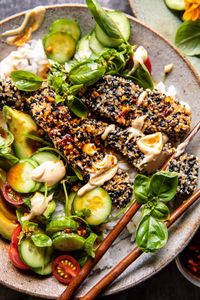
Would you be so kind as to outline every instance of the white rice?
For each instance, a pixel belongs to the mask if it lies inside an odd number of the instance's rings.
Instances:
[[[0,62],[0,77],[1,79],[5,79],[9,78],[12,71],[18,70],[22,70],[31,72],[37,75],[41,75],[41,73],[44,68],[49,62],[44,51],[41,39],[37,39],[39,40],[32,40],[29,42],[20,47],[18,47],[16,51],[12,51],[7,57]]]

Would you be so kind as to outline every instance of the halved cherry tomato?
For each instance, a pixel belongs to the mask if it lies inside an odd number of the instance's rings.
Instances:
[[[11,239],[11,243],[17,248],[18,248],[19,238],[20,233],[22,230],[22,228],[20,224],[13,232],[12,235]]]
[[[145,62],[145,65],[151,75],[152,69],[152,67],[151,62],[149,56]]]
[[[28,270],[30,269],[21,259],[19,255],[18,249],[12,242],[9,247],[9,256],[13,265],[17,268],[23,270]]]
[[[23,204],[24,203],[23,198],[21,194],[15,191],[11,188],[7,182],[5,182],[2,188],[2,192],[5,200],[9,203],[15,206],[18,206]]]
[[[79,264],[77,260],[71,256],[67,255],[63,255],[58,257],[53,261],[52,270],[53,274],[58,281],[64,284],[69,284],[72,280],[73,278],[77,276],[81,269]]]

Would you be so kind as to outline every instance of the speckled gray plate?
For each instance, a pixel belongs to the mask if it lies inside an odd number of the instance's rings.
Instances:
[[[174,43],[176,31],[180,24],[181,24],[181,20],[173,11],[169,10],[165,4],[165,0],[128,0],[135,16],[140,20],[144,22],[152,28],[156,30],[169,40]],[[189,57],[188,55],[187,59],[189,59],[200,75],[200,58],[194,57]]]
[[[132,43],[141,44],[148,49],[152,60],[154,78],[158,81],[162,78],[163,66],[170,63],[175,63],[174,69],[167,79],[166,85],[174,84],[177,88],[179,99],[186,101],[191,105],[193,114],[192,123],[192,127],[200,118],[199,102],[200,100],[200,92],[199,79],[190,66],[171,44],[150,29],[142,23],[132,17],[129,17],[132,25]],[[170,230],[170,236],[166,247],[155,254],[144,254],[115,281],[106,292],[108,294],[115,293],[135,285],[143,281],[157,272],[172,260],[184,247],[192,236],[200,223],[200,203],[196,203]],[[47,278],[40,278],[36,276],[24,274],[17,271],[11,264],[8,258],[8,245],[4,242],[0,240],[0,263],[1,267],[0,276],[0,283],[17,290],[29,294],[46,298],[56,298],[64,290],[64,286],[58,283],[53,277]],[[47,32],[49,26],[54,19],[65,17],[71,17],[77,19],[80,23],[83,34],[90,32],[94,23],[92,18],[88,11],[84,6],[77,5],[64,5],[48,7],[44,24],[34,36],[34,38],[40,37]],[[128,239],[124,239],[113,247],[111,254],[115,264],[133,248],[133,246]],[[0,32],[19,26],[23,18],[24,14],[20,14],[9,18],[0,23]],[[96,273],[89,277],[80,290],[78,295],[83,295],[98,280],[106,274],[106,270],[98,274]],[[0,42],[0,59],[6,56],[11,50],[2,39]],[[200,155],[199,140],[197,136],[190,146],[190,151]]]

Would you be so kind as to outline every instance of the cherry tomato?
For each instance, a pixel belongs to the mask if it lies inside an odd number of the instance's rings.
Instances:
[[[149,56],[145,62],[145,65],[147,68],[150,74],[151,74],[152,70],[152,67],[151,62]]]
[[[28,270],[30,269],[21,259],[18,252],[18,249],[12,242],[9,247],[9,256],[13,265],[17,268],[23,270]]]
[[[17,192],[12,189],[7,182],[3,185],[2,190],[2,192],[5,200],[9,203],[15,206],[18,206],[23,204],[24,203],[23,198],[20,193]]]
[[[80,266],[77,260],[71,256],[67,255],[63,255],[58,257],[53,261],[52,270],[53,268],[53,274],[58,281],[64,284],[69,284],[72,280],[73,278],[77,276],[80,271]]]
[[[17,225],[19,226],[14,230],[12,234],[11,242],[17,249],[18,247],[19,237],[20,233],[22,230],[22,229],[21,225]]]

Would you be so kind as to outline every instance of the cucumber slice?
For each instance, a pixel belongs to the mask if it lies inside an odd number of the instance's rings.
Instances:
[[[90,49],[96,54],[98,55],[99,54],[106,50],[106,47],[100,43],[98,39],[96,37],[95,31],[93,31],[90,37],[89,42]]]
[[[78,227],[79,226],[77,222],[70,218],[65,217],[61,217],[54,220],[50,221],[46,228],[46,232],[49,234],[57,233],[58,231],[62,231],[66,229],[69,229],[73,231],[76,231]]]
[[[58,62],[58,63],[62,64],[71,59],[73,56],[75,52],[76,48],[76,43],[72,36],[64,32],[51,32],[43,37],[43,46],[46,53],[47,57]]]
[[[118,28],[125,40],[129,40],[130,36],[130,23],[128,19],[124,13],[119,11],[110,11],[112,12],[107,12],[107,13],[112,19],[115,23],[117,28]],[[96,25],[95,30],[95,32],[96,36],[100,43],[107,47],[114,47],[114,48],[120,45],[122,40],[111,38],[101,29],[99,25]]]
[[[84,209],[85,208],[90,210],[91,211],[91,215],[90,216],[85,218],[89,225],[98,225],[102,223],[106,220],[110,213],[112,208],[112,202],[110,197],[108,193],[103,188],[99,187],[96,188],[86,193],[85,195],[81,196],[76,196],[73,203],[73,207],[74,211],[80,211]]]
[[[165,0],[166,5],[171,9],[181,11],[185,9],[185,4],[184,0]]]
[[[43,152],[37,152],[30,158],[33,160],[37,162],[38,164],[39,165],[46,161],[52,161],[59,160],[59,158],[54,154],[50,152],[45,151]]]
[[[52,32],[65,32],[69,34],[73,37],[75,41],[78,41],[80,37],[81,34],[80,27],[77,21],[76,21],[72,19],[62,18],[64,19],[59,19],[53,22],[50,27],[49,31]]]
[[[41,183],[35,182],[37,181],[32,180],[31,176],[32,172],[38,164],[34,161],[29,159],[26,159],[21,161],[9,169],[8,173],[7,174],[7,180],[10,186],[16,191],[20,193],[28,193],[33,192],[37,190],[41,187]]]
[[[50,275],[52,272],[52,263],[49,263],[48,265],[43,268],[32,268],[32,272],[33,270],[36,274],[44,276]]]
[[[89,43],[90,36],[88,35],[85,36],[78,42],[76,50],[75,59],[79,61],[85,60],[89,58],[92,54],[92,52],[90,48]]]
[[[73,233],[70,233],[61,232],[57,233],[52,236],[53,246],[56,249],[62,251],[70,251],[79,250],[83,249],[85,243],[85,239],[77,234]]]
[[[51,262],[52,251],[52,247],[42,248],[40,248],[36,247],[31,239],[25,239],[21,241],[19,245],[19,253],[22,260],[31,268],[42,268],[49,264],[50,260]]]

